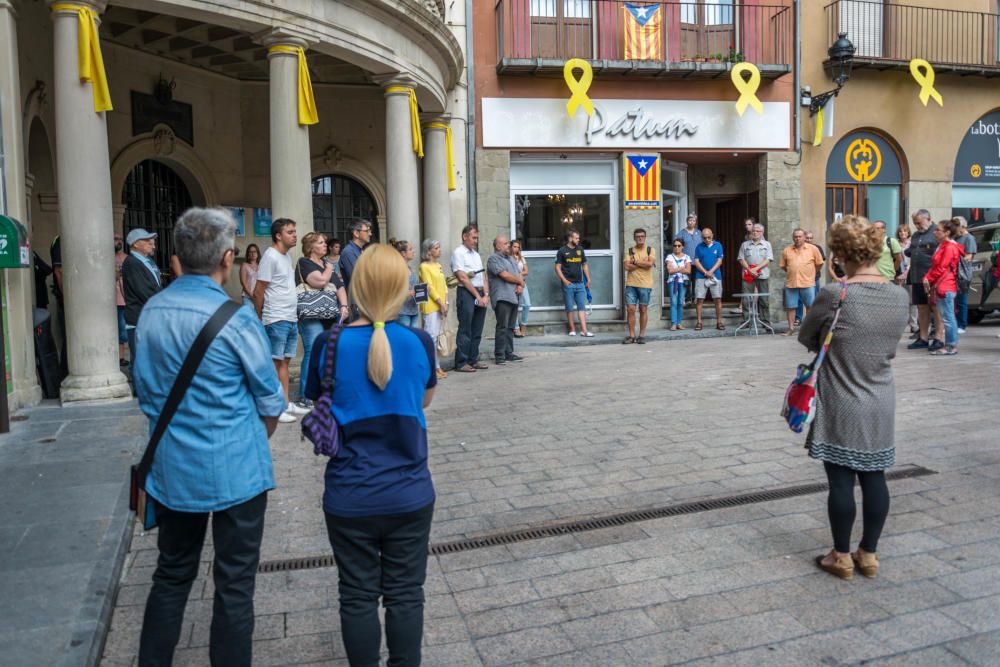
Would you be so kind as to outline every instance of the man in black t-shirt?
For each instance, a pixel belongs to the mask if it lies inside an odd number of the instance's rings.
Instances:
[[[573,336],[577,335],[574,324],[573,311],[577,311],[580,322],[581,335],[585,337],[591,337],[595,335],[587,330],[585,310],[586,306],[586,292],[590,287],[590,274],[585,252],[580,245],[580,237],[578,232],[574,230],[569,230],[566,235],[566,243],[557,253],[555,261],[555,272],[562,285],[565,306],[568,325],[568,335]]]

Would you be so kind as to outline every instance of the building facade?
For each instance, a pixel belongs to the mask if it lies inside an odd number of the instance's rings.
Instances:
[[[63,402],[126,398],[130,391],[118,365],[112,233],[142,227],[159,233],[157,263],[167,272],[173,221],[186,206],[228,206],[243,219],[237,246],[270,244],[268,222],[282,216],[296,220],[300,234],[317,229],[346,241],[348,219],[361,216],[377,222],[377,236],[419,241],[431,235],[449,246],[467,220],[465,152],[465,4],[437,0],[248,0],[234,4],[196,0],[39,2],[0,0],[0,97],[6,153],[7,214],[23,222],[30,232],[31,246],[47,262],[52,241],[59,234],[62,249],[69,375],[62,383]],[[4,271],[4,300],[8,313],[12,408],[39,399],[31,332],[35,290],[30,271]],[[82,82],[78,54],[81,20],[89,11],[95,14],[113,110],[96,111],[93,85]],[[303,50],[315,97],[318,124],[299,123],[299,49]],[[235,274],[228,288],[235,297],[241,288]]]

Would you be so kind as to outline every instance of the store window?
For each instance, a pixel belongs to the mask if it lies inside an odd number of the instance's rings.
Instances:
[[[511,236],[521,239],[529,267],[528,285],[533,309],[544,310],[562,309],[563,304],[560,286],[553,269],[556,251],[563,245],[566,232],[571,229],[580,232],[582,246],[586,250],[592,283],[591,288],[594,308],[613,308],[618,306],[620,271],[616,260],[618,216],[616,169],[613,161],[591,162],[515,162],[511,162]]]
[[[952,199],[953,214],[965,217],[971,225],[1000,222],[1000,109],[985,115],[971,125],[961,143],[955,160]]]
[[[869,131],[859,131],[847,135],[838,142],[828,158],[826,180],[826,217],[828,226],[847,214],[864,216],[872,220],[885,220],[888,234],[894,234],[903,218],[902,202],[903,164],[895,149],[884,137]]]

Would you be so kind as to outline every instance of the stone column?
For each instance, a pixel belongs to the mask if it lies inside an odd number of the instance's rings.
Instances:
[[[125,377],[119,370],[114,273],[112,204],[108,141],[105,113],[95,113],[91,84],[80,82],[78,60],[78,14],[72,11],[52,11],[54,30],[54,82],[56,129],[56,162],[58,187],[69,375],[62,383],[61,396],[62,403],[123,399],[132,396]],[[102,11],[106,3],[99,0],[72,0],[69,4]]]
[[[436,239],[440,242],[442,250],[441,257],[442,265],[446,264],[449,260],[454,240],[451,236],[450,197],[448,186],[448,173],[446,139],[446,127],[450,126],[451,115],[422,115],[422,124],[424,135],[423,184],[423,237]]]
[[[413,88],[414,82],[404,76],[378,80],[385,90],[386,110],[386,200],[387,238],[394,237],[417,245],[421,242],[420,229],[420,207],[418,185],[418,156],[413,150],[409,93]]]
[[[270,169],[272,219],[289,218],[295,221],[299,239],[314,229],[312,205],[310,148],[308,127],[298,123],[298,59],[295,53],[278,51],[269,53]],[[305,48],[307,44],[303,39],[275,31],[264,37],[261,41],[266,47],[283,46],[294,48]]]

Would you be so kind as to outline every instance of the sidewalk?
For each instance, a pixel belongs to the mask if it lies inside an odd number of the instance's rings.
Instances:
[[[122,566],[130,542],[132,518],[128,510],[128,468],[146,439],[146,421],[133,401],[114,405],[62,408],[53,403],[18,412],[10,433],[0,437],[0,558],[0,665],[97,665],[108,628]]]

